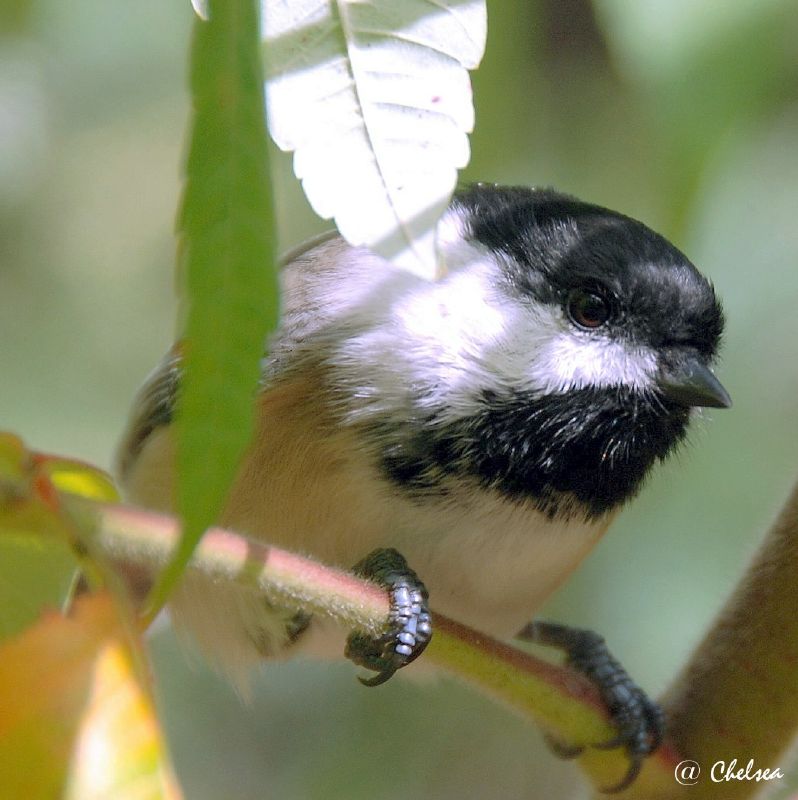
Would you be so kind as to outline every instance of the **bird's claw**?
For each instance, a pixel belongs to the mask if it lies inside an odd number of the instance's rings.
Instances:
[[[432,635],[431,619],[427,604],[428,594],[423,584],[407,564],[403,556],[394,549],[380,549],[374,551],[354,567],[353,571],[360,576],[373,580],[388,589],[390,596],[389,626],[387,632],[375,637],[355,631],[348,637],[345,654],[353,662],[379,673],[371,678],[358,678],[365,686],[377,686],[387,681],[399,669],[416,659],[426,647]]]

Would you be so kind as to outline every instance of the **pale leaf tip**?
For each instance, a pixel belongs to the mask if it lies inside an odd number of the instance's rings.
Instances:
[[[207,21],[209,18],[209,0],[190,0],[194,11],[202,20]]]

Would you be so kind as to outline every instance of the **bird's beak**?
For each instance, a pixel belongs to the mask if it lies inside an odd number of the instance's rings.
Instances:
[[[697,406],[723,408],[731,407],[732,401],[728,393],[709,368],[694,356],[681,362],[676,366],[661,369],[658,381],[658,386],[664,396],[675,403],[689,407]]]

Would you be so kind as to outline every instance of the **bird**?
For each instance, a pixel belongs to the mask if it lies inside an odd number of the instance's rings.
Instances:
[[[431,633],[428,607],[499,639],[521,635],[566,648],[572,663],[599,682],[608,665],[612,676],[599,687],[607,703],[623,720],[620,738],[636,765],[661,741],[661,713],[612,658],[598,635],[532,619],[539,607],[561,585],[602,537],[621,509],[635,497],[655,466],[677,450],[701,407],[729,408],[732,400],[713,372],[725,320],[715,289],[680,250],[640,221],[553,189],[479,183],[458,189],[437,228],[437,242],[446,275],[434,282],[393,265],[365,247],[350,245],[335,233],[325,234],[286,255],[281,271],[283,319],[264,346],[261,379],[255,403],[256,427],[219,522],[245,535],[347,568],[391,586],[399,606],[397,630],[377,644],[350,635],[347,653],[385,679],[422,650]],[[248,591],[188,573],[171,600],[172,615],[216,665],[236,677],[266,657],[308,653],[324,657],[343,654],[347,632],[293,610],[273,608]],[[175,417],[183,368],[178,346],[152,372],[137,395],[117,456],[117,473],[127,500],[152,509],[173,511],[175,503]]]

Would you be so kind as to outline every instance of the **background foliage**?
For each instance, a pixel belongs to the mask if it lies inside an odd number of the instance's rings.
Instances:
[[[639,217],[676,241],[715,282],[730,319],[720,374],[736,401],[733,411],[708,414],[687,450],[656,477],[572,582],[550,603],[549,616],[601,630],[633,674],[654,694],[664,687],[715,612],[794,477],[798,384],[798,226],[798,8],[793,0],[709,2],[633,0],[505,0],[491,4],[487,55],[475,79],[477,121],[466,179],[551,185]],[[192,13],[188,3],[144,0],[135,4],[17,0],[3,11],[0,50],[0,424],[22,435],[31,447],[66,453],[106,466],[135,388],[171,342],[174,322],[172,230],[186,120],[185,64]],[[256,678],[252,704],[244,708],[228,687],[198,664],[190,664],[166,629],[154,634],[160,692],[181,782],[189,798],[482,797],[525,798],[534,784],[541,796],[579,796],[575,774],[544,752],[538,732],[456,685],[393,683],[376,691],[361,689],[349,665],[271,664]],[[289,158],[275,158],[281,250],[326,227],[310,213],[290,173]],[[19,566],[3,563],[0,580]]]

